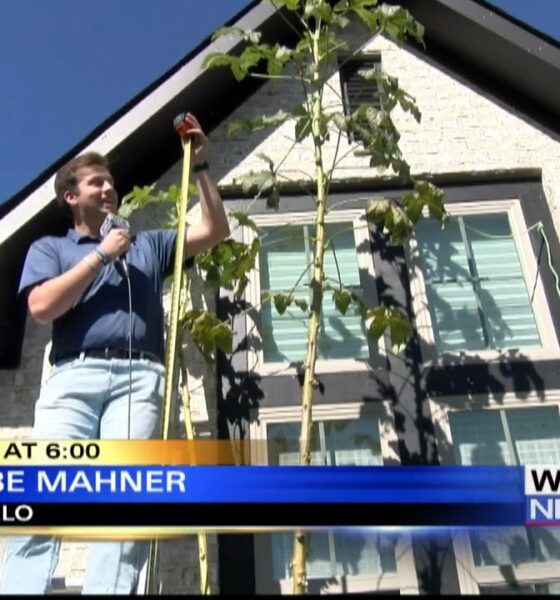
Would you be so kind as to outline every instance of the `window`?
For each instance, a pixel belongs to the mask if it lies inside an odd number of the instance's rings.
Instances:
[[[332,529],[309,533],[309,556],[307,564],[307,574],[311,590],[330,591],[399,591],[417,592],[417,584],[409,538],[399,532],[385,533],[381,530],[346,529]],[[397,440],[388,402],[377,408],[361,404],[314,406],[312,465],[379,465],[399,462],[391,445]],[[256,457],[257,462],[280,465],[297,464],[301,407],[260,409],[251,431],[252,439],[266,439],[266,456]],[[291,593],[290,565],[293,545],[293,532],[255,536],[255,549],[257,584],[257,593],[276,592]]]
[[[489,401],[490,408],[483,408],[481,400],[474,399],[472,409],[458,408],[458,398],[430,401],[437,429],[443,433],[438,440],[438,447],[445,462],[467,465],[502,464],[560,464],[560,416],[558,404],[549,401],[545,404],[535,395],[521,401],[509,395],[499,403]],[[462,593],[499,593],[534,590],[543,592],[558,589],[560,561],[560,529],[551,527],[507,528],[473,530],[468,534],[457,534],[453,541]],[[558,400],[558,391],[548,395]]]
[[[266,290],[272,293],[293,293],[295,300],[304,300],[309,307],[311,300],[311,290],[314,231],[310,214],[265,215],[255,218],[262,232],[262,245],[258,261],[258,269],[254,272],[248,289],[249,301],[255,306],[260,305],[261,293]],[[325,281],[335,290],[341,283],[347,288],[356,292],[370,304],[375,306],[375,289],[367,223],[363,211],[343,211],[327,215],[326,237],[331,243],[325,254]],[[304,360],[307,347],[307,313],[295,304],[290,305],[283,314],[279,314],[272,302],[265,302],[260,308],[258,322],[259,335],[262,342],[259,350],[253,352],[255,368],[262,372],[276,372]],[[318,348],[318,370],[325,369],[328,360],[329,369],[336,368],[342,370],[363,367],[372,354],[362,318],[351,304],[345,316],[339,312],[332,299],[332,291],[326,290],[323,298],[322,325]],[[253,232],[246,232],[246,238],[251,236]]]
[[[366,81],[359,73],[375,69],[381,69],[381,61],[379,56],[370,56],[368,57],[357,57],[349,58],[341,57],[340,62],[340,77],[344,110],[346,115],[351,115],[361,104],[371,105],[378,108],[380,107],[380,102],[378,82],[375,80]],[[360,137],[355,134],[350,134],[350,141],[358,141]]]
[[[475,353],[488,359],[502,351],[520,350],[534,358],[556,351],[558,347],[534,255],[529,240],[518,201],[499,202],[452,205],[447,208],[454,217],[443,230],[434,219],[423,219],[416,225],[415,240],[411,243],[412,261],[415,266],[412,285],[419,332],[424,342],[424,350],[428,358],[448,353]]]
[[[560,583],[556,582],[557,583],[541,584],[521,584],[513,586],[481,586],[480,592],[485,595],[519,595],[554,594],[556,595],[560,593]]]

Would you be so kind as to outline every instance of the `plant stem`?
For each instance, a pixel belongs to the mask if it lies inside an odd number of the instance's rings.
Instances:
[[[318,342],[321,323],[321,311],[323,294],[325,231],[326,197],[326,183],[323,165],[321,130],[322,108],[322,94],[323,86],[317,86],[312,93],[312,133],[314,145],[316,180],[316,209],[313,275],[311,284],[312,296],[308,326],[308,344],[306,358],[303,366],[304,376],[301,399],[302,403],[302,420],[299,444],[299,465],[309,465],[312,436],[312,409],[313,391],[316,386],[315,371],[318,349]],[[293,567],[293,593],[300,595],[305,593],[307,588],[306,573],[306,539],[303,531],[296,531],[294,538]],[[317,18],[313,39],[313,59],[318,67],[320,59],[319,45],[321,29],[321,21]],[[318,81],[321,77],[317,67],[314,71],[314,80]]]

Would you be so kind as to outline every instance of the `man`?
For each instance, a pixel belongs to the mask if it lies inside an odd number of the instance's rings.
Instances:
[[[30,313],[40,324],[52,323],[51,375],[36,404],[33,437],[37,439],[145,439],[159,436],[164,377],[162,284],[166,275],[172,273],[176,231],[146,231],[132,237],[126,228],[114,228],[101,241],[100,229],[108,214],[117,212],[118,198],[106,159],[95,153],[87,153],[72,160],[56,174],[55,187],[58,201],[72,212],[74,226],[64,238],[44,237],[32,244],[27,256],[20,284],[20,293],[26,293]],[[189,113],[186,117],[193,140],[193,170],[199,193],[203,222],[188,228],[186,236],[186,253],[189,258],[217,244],[229,235],[229,227],[218,189],[208,173],[208,140],[195,117]],[[45,594],[50,588],[50,581],[57,564],[60,540],[45,536],[13,537],[3,571],[0,592],[6,594]],[[83,593],[134,594],[139,571],[147,557],[148,542],[92,542]],[[132,297],[130,316],[127,274],[119,258],[125,256]],[[129,333],[132,341],[132,360],[129,364]]]

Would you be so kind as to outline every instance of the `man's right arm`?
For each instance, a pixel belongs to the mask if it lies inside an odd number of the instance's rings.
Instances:
[[[40,324],[48,324],[64,314],[73,307],[75,303],[95,278],[103,266],[102,262],[94,251],[87,255],[68,271],[56,277],[35,285],[28,294],[28,305],[31,316]]]
[[[28,294],[27,300],[30,313],[39,324],[48,324],[63,315],[72,308],[80,297],[92,282],[104,265],[97,253],[92,251],[69,270],[62,274],[35,285]],[[118,229],[112,229],[99,247],[113,260],[127,251],[130,243],[130,236],[128,230]]]

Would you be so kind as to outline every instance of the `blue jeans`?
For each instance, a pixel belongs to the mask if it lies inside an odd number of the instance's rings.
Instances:
[[[165,368],[161,365],[147,360],[133,360],[130,411],[129,406],[129,361],[117,359],[79,358],[59,363],[54,366],[36,404],[34,425],[32,437],[36,439],[126,439],[130,414],[130,439],[147,439],[159,437]],[[44,594],[50,591],[51,579],[58,561],[60,542],[56,537],[34,536],[15,536],[10,542],[0,584],[0,594]],[[130,594],[135,592],[139,572],[146,560],[149,550],[149,542],[122,541],[118,542],[92,542],[82,594]]]

